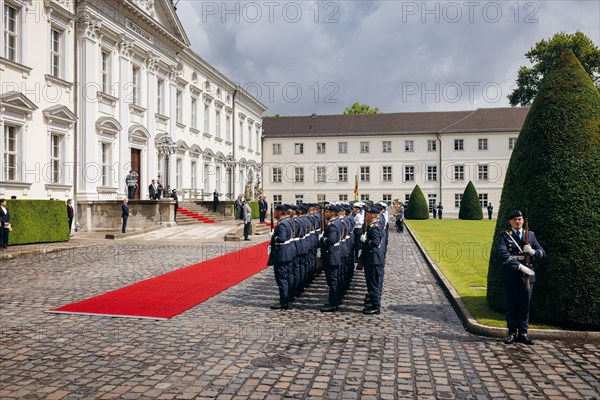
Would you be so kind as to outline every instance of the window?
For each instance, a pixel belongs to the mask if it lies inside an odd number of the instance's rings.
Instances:
[[[248,147],[249,149],[252,148],[252,125],[250,124],[248,124],[248,130],[247,128],[248,136]]]
[[[243,135],[244,126],[243,121],[240,121],[239,125],[240,131],[240,145],[243,146],[244,146],[244,133]]]
[[[62,136],[53,134],[51,136],[50,163],[51,161],[51,183],[61,183],[61,142]]]
[[[326,182],[326,167],[324,166],[318,166],[317,169],[317,173],[316,182]]]
[[[295,199],[296,205],[299,205],[303,203],[304,202],[304,198],[302,194],[298,195],[295,195]]]
[[[464,150],[464,140],[462,139],[455,139],[454,142],[454,150],[460,151]]]
[[[383,166],[382,169],[382,181],[385,182],[391,182],[392,180],[392,166]]]
[[[464,180],[464,165],[455,165],[454,168],[454,180],[458,180],[460,181]]]
[[[180,189],[183,187],[182,180],[182,160],[183,159],[179,158],[176,161],[176,173],[175,182],[177,186],[175,187]]]
[[[408,202],[410,198],[410,194],[405,194],[405,203],[409,203]]]
[[[460,206],[462,199],[462,194],[456,193],[455,196],[455,208],[460,208]]]
[[[432,212],[436,205],[437,201],[437,195],[435,194],[428,194],[428,200],[429,212]]]
[[[110,186],[110,175],[109,175],[111,152],[110,154],[111,147],[110,143],[101,143],[101,149],[102,155],[101,153],[102,171],[102,185],[106,187],[106,186]]]
[[[11,61],[16,62],[20,62],[19,45],[19,32],[18,28],[19,14],[18,10],[9,5],[5,4],[4,6],[3,21],[4,33],[3,31],[4,41],[3,57]]]
[[[427,144],[428,151],[433,152],[437,151],[437,140],[429,140],[428,139]]]
[[[176,92],[176,122],[181,124],[182,122],[182,100],[183,96],[182,91],[178,90]]]
[[[404,168],[404,181],[408,182],[416,180],[415,179],[415,166],[413,165],[406,165]]]
[[[261,149],[260,132],[259,128],[257,127],[255,128],[256,146],[256,152],[259,153],[260,153]]]
[[[325,154],[326,150],[326,143],[320,142],[318,142],[317,145],[317,154]]]
[[[274,167],[272,170],[272,182],[277,183],[281,183],[282,181],[282,168],[280,167]]]
[[[509,150],[513,150],[515,145],[516,145],[517,138],[516,137],[513,137],[509,138],[509,144],[508,146]]]
[[[231,118],[228,114],[226,117],[226,141],[231,141]]]
[[[17,170],[18,162],[18,128],[13,126],[4,125],[4,155],[3,159],[4,165],[4,181],[18,181],[18,168]]]
[[[281,144],[279,143],[275,143],[271,146],[273,146],[273,154],[276,155],[280,155],[281,153]]]
[[[197,129],[197,100],[196,98],[192,98],[191,101],[191,128],[196,129]]]
[[[197,181],[196,174],[197,162],[195,161],[191,161],[191,183],[192,189],[196,189],[197,187]]]
[[[369,195],[370,194],[361,194],[360,199],[362,201],[368,201],[370,200]]]
[[[204,133],[208,133],[209,131],[209,106],[208,104],[204,104]],[[243,145],[243,140],[241,144]]]
[[[274,206],[283,204],[282,203],[282,195],[273,195],[273,204]]]
[[[414,152],[414,141],[412,140],[405,140],[405,152]]]
[[[390,141],[383,141],[382,144],[382,152],[385,153],[391,153],[392,149],[392,142]]]
[[[108,94],[110,93],[111,77],[111,62],[110,53],[107,51],[101,51],[101,63],[102,85],[102,92]]]
[[[436,181],[438,180],[437,175],[437,166],[435,165],[431,165],[427,166],[427,181]]]
[[[157,88],[157,113],[162,114],[164,114],[164,80],[162,79],[158,79]]]
[[[348,201],[348,195],[346,194],[339,194],[338,199],[338,201]]]
[[[338,182],[347,182],[348,180],[348,167],[342,166],[344,167],[338,167]]]
[[[360,153],[369,153],[369,142],[365,141],[361,141],[363,142],[360,142]]]
[[[325,201],[326,201],[326,195],[324,194],[317,194],[317,203],[321,203]]]
[[[216,136],[217,138],[221,138],[221,114],[219,110],[216,110],[215,112]]]
[[[61,69],[62,55],[62,32],[55,29],[51,29],[51,53],[50,68],[51,66],[50,74],[56,78],[60,78],[62,73]]]
[[[304,182],[304,168],[302,167],[295,167],[295,182]]]
[[[140,90],[140,68],[138,67],[133,67],[132,70],[132,94],[131,101],[132,99],[132,104],[137,105],[141,104],[140,103],[140,99],[141,95]]]
[[[338,153],[347,153],[347,142],[338,142]]]
[[[478,150],[488,150],[488,139],[486,138],[479,138],[478,141]]]
[[[303,154],[303,143],[295,143],[294,148],[295,150],[295,154]]]
[[[368,166],[361,166],[360,169],[360,181],[362,182],[366,182],[370,181],[370,167]]]
[[[489,172],[489,168],[488,164],[479,164],[478,167],[478,179],[481,181],[486,181],[489,179],[489,175],[488,170]]]
[[[486,193],[480,193],[479,196],[479,200],[482,208],[486,208],[488,205],[488,194]]]
[[[390,194],[383,194],[382,199],[385,202],[389,205],[392,201],[392,195]]]

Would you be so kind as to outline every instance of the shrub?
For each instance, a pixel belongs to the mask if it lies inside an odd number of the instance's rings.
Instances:
[[[418,185],[416,185],[411,194],[409,198],[409,203],[407,209],[405,212],[405,219],[429,219],[429,210],[427,202],[424,195],[422,191]]]
[[[600,93],[571,50],[566,50],[560,57],[555,66],[545,78],[526,119],[509,163],[503,188],[496,227],[496,231],[508,228],[507,217],[512,209],[528,210],[529,224],[547,254],[536,266],[536,283],[531,305],[531,314],[535,318],[571,326],[600,328],[600,253],[597,248],[600,235],[600,215],[597,211],[597,204],[600,194]],[[504,309],[501,283],[499,275],[502,263],[497,254],[497,235],[492,246],[488,275],[488,303],[495,308]]]
[[[65,201],[55,200],[18,200],[7,200],[7,207],[10,214],[13,230],[9,236],[9,245],[13,245],[68,241],[70,234],[68,224],[66,205]]]
[[[463,193],[459,213],[459,219],[464,220],[479,220],[483,219],[483,214],[481,204],[476,190],[472,182],[470,180]]]

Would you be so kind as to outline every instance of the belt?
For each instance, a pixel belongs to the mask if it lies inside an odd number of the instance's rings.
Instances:
[[[525,256],[513,256],[514,259],[520,261],[525,260]]]

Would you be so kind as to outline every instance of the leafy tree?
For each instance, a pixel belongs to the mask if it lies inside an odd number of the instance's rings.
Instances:
[[[600,253],[597,248],[600,235],[600,214],[597,210],[600,194],[600,93],[572,51],[567,48],[544,80],[528,114],[511,157],[502,192],[496,227],[496,231],[508,229],[507,215],[514,209],[527,210],[530,227],[548,254],[536,264],[536,282],[530,311],[534,318],[572,326],[600,328]],[[497,234],[492,245],[489,265],[487,301],[494,308],[504,309],[500,273],[503,263],[497,255]]]
[[[567,48],[572,50],[600,92],[600,49],[586,35],[579,31],[574,34],[569,34],[562,32],[556,34],[549,40],[544,39],[536,43],[535,47],[531,48],[525,55],[533,65],[532,67],[525,66],[521,66],[518,72],[517,86],[512,93],[507,96],[512,106],[522,105],[523,106],[529,106],[538,92],[540,86],[543,79],[554,66],[558,58]]]
[[[369,105],[365,104],[360,104],[356,102],[350,107],[346,107],[343,114],[345,115],[358,114],[379,114],[380,112],[378,108],[379,107],[371,108]]]
[[[459,215],[459,219],[464,220],[483,220],[483,214],[481,204],[479,199],[478,194],[471,180],[469,182],[464,191],[463,194],[460,206]]]
[[[426,199],[422,191],[418,185],[416,185],[411,194],[409,198],[409,203],[404,215],[406,219],[429,219],[429,211]]]

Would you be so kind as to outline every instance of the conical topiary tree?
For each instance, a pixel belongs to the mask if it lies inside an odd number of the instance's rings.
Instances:
[[[462,196],[459,213],[459,219],[464,220],[479,220],[483,219],[483,214],[481,204],[479,199],[478,194],[471,180],[469,182],[464,191]]]
[[[548,254],[536,266],[536,283],[531,305],[532,318],[573,326],[600,328],[600,255],[598,244],[600,236],[600,214],[597,209],[600,194],[600,93],[571,50],[565,50],[552,71],[546,76],[527,116],[511,158],[503,188],[496,228],[497,232],[508,228],[507,216],[514,208],[528,213],[529,225]],[[497,234],[493,242],[489,265],[487,299],[489,304],[498,309],[504,309],[499,271],[503,266],[497,254]]]
[[[429,219],[429,211],[426,199],[422,191],[418,185],[416,185],[411,194],[409,198],[409,203],[404,215],[406,219]]]

